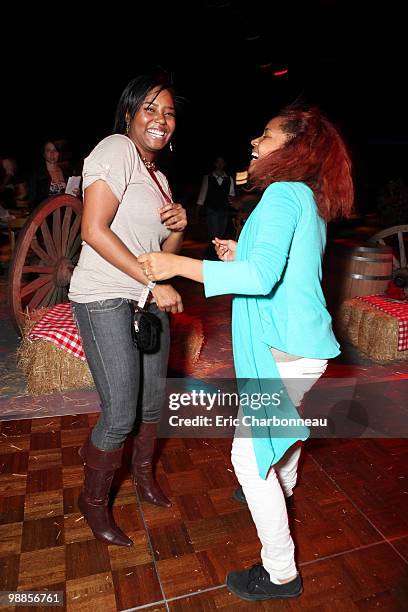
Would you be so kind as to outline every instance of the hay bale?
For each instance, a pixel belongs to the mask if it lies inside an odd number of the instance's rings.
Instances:
[[[204,337],[202,321],[197,317],[191,316],[185,313],[180,313],[171,317],[171,326],[170,324],[171,338],[169,367],[174,370],[181,373],[189,374],[193,373],[194,367],[200,357],[200,353],[204,342]]]
[[[358,299],[351,299],[344,301],[339,310],[337,322],[337,331],[341,339],[349,342],[373,360],[380,362],[392,360],[408,360],[408,351],[398,351],[398,319]]]
[[[50,342],[43,340],[36,340],[37,341],[27,343],[26,347],[22,347],[20,353],[21,356],[20,363],[24,368],[22,362],[26,361],[25,371],[27,382],[27,392],[33,395],[39,395],[58,392],[70,389],[76,389],[91,388],[95,386],[87,363],[72,355]]]
[[[42,308],[26,314],[22,332],[22,341],[18,351],[18,364],[26,376],[28,394],[39,395],[74,389],[93,388],[94,384],[87,362],[80,359],[46,340],[39,340],[29,341],[28,337],[35,324],[48,312],[48,308]],[[170,367],[182,373],[191,373],[196,362],[198,361],[204,338],[201,320],[183,313],[179,315],[171,317],[171,340]]]
[[[41,308],[26,315],[22,331],[22,341],[18,351],[18,364],[26,376],[28,394],[38,395],[58,392],[73,389],[93,388],[94,384],[87,362],[83,361],[57,346],[51,342],[44,340],[29,341],[28,336],[36,323],[48,312],[48,308]]]

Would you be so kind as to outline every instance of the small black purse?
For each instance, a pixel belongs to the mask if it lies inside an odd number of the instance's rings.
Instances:
[[[161,320],[155,315],[145,310],[136,304],[132,303],[131,306],[133,310],[132,323],[132,335],[134,344],[141,352],[148,353],[154,353],[158,351],[160,347],[160,336],[162,329]]]

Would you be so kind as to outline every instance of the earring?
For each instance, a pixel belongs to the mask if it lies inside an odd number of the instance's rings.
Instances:
[[[169,148],[172,153],[174,150],[174,146],[172,142],[169,143]]]
[[[126,120],[126,134],[128,134],[130,129],[130,121],[128,120]]]

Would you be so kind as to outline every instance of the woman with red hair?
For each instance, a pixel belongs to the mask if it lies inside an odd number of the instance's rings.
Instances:
[[[138,258],[149,280],[159,281],[178,275],[203,283],[206,297],[234,293],[232,324],[234,361],[237,378],[249,380],[251,389],[264,389],[266,379],[277,379],[280,385],[281,403],[273,415],[298,416],[295,406],[299,406],[303,396],[325,371],[328,359],[339,355],[339,346],[334,336],[321,287],[322,259],[326,241],[326,223],[337,216],[349,217],[353,202],[353,188],[350,159],[339,133],[317,108],[305,109],[289,107],[268,122],[262,135],[252,141],[252,159],[249,169],[249,178],[253,188],[263,190],[263,196],[243,228],[238,242],[215,239],[215,245],[221,261],[201,261],[165,253],[144,254]],[[242,418],[235,434],[232,450],[232,462],[242,489],[236,493],[248,503],[262,546],[261,555],[262,563],[248,570],[230,572],[227,578],[227,587],[240,598],[251,600],[297,597],[302,591],[302,584],[294,559],[294,545],[289,531],[287,509],[293,502],[292,491],[295,484],[301,443],[311,432],[303,427],[281,429],[268,425],[259,429],[253,419],[249,423]],[[259,417],[273,414],[269,407],[256,413]],[[241,415],[247,416],[251,412],[241,408]]]

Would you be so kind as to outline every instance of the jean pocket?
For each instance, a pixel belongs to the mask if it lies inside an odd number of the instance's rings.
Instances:
[[[125,298],[115,298],[113,299],[109,299],[88,303],[86,305],[89,313],[95,313],[102,312],[100,313],[108,312],[116,310],[122,306],[126,302]]]

